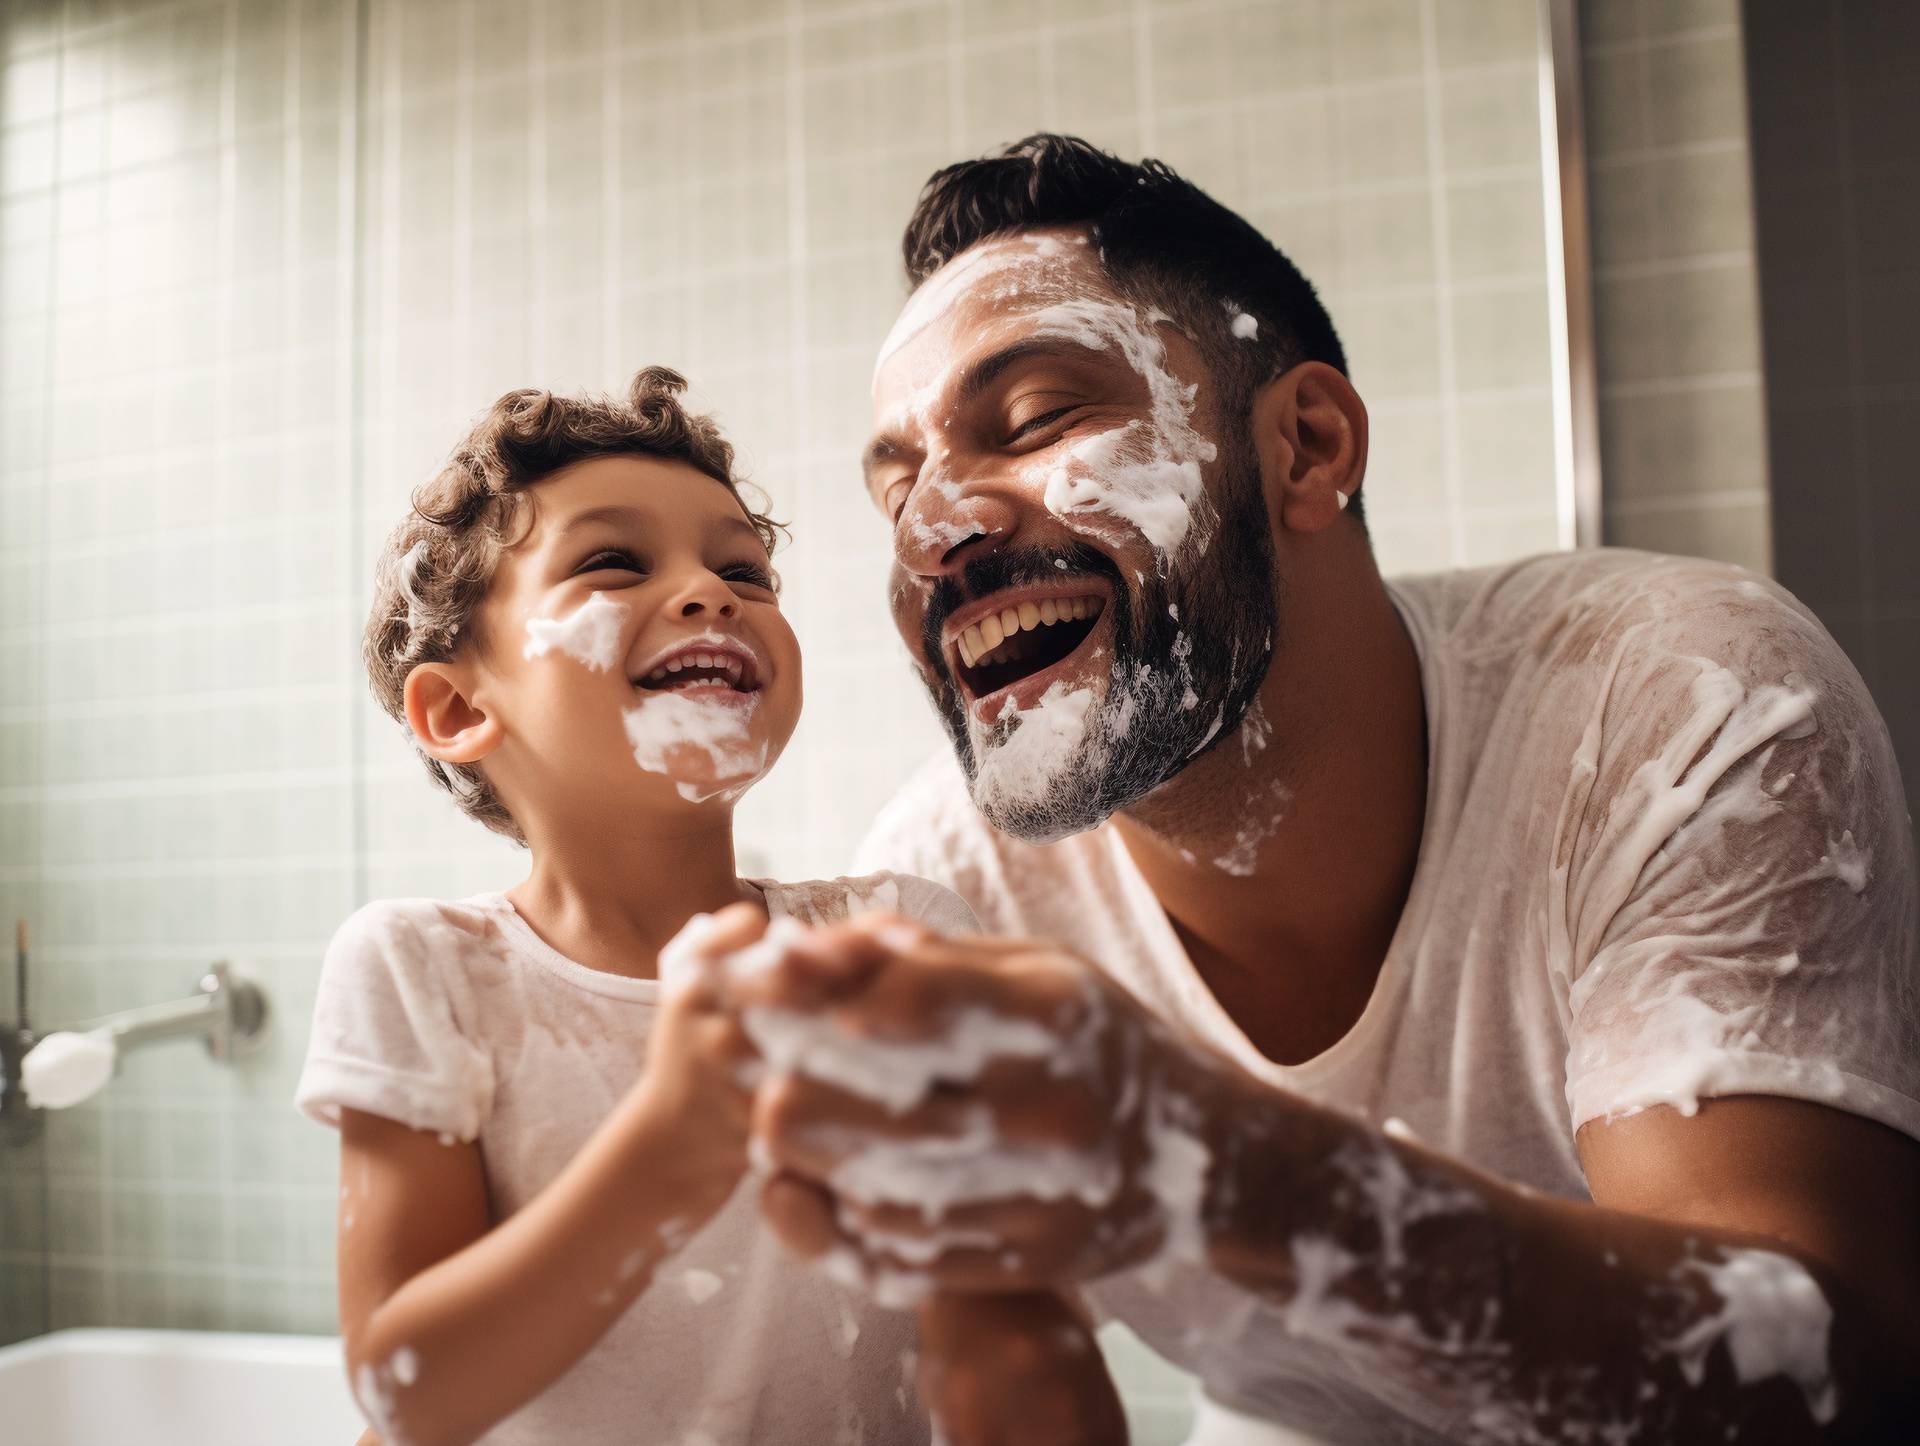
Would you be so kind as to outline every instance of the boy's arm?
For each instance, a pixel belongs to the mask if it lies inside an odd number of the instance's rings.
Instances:
[[[339,1267],[342,1320],[350,1379],[357,1399],[382,1439],[421,1446],[471,1442],[571,1368],[647,1286],[656,1267],[723,1205],[745,1168],[746,1098],[735,1077],[745,1049],[734,1024],[711,1010],[701,989],[670,995],[658,1023],[646,1073],[568,1166],[523,1209],[492,1226],[480,1148],[475,1144],[442,1145],[435,1137],[377,1116],[343,1109]]]

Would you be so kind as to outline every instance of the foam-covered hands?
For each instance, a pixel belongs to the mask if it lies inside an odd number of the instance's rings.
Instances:
[[[939,1288],[1002,1291],[1072,1285],[1195,1244],[1208,1155],[1198,1133],[1205,1070],[1122,991],[1079,957],[1043,944],[983,938],[946,938],[890,916],[868,915],[828,929],[782,929],[716,963],[728,999],[766,1060],[752,1115],[756,1158],[772,1174],[763,1201],[768,1221],[792,1248],[895,1305],[909,1305]]]

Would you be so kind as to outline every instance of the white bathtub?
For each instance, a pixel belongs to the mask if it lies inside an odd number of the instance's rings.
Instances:
[[[0,1349],[0,1440],[11,1446],[352,1446],[365,1428],[347,1389],[337,1338],[174,1331],[73,1329]]]
[[[348,1393],[338,1338],[155,1330],[71,1329],[0,1350],[0,1442],[7,1446],[354,1446],[365,1427]],[[1134,1446],[1173,1446],[1186,1440],[1193,1411],[1186,1379],[1119,1328],[1110,1324],[1102,1334],[1110,1362],[1123,1381]]]

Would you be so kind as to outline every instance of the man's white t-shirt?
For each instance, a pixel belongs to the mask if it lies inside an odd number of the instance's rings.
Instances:
[[[1816,620],[1783,589],[1734,567],[1603,549],[1388,584],[1419,655],[1430,748],[1426,816],[1415,880],[1370,1001],[1349,1034],[1318,1057],[1288,1068],[1265,1059],[1209,993],[1115,831],[1108,826],[1043,847],[1012,841],[979,818],[951,756],[925,766],[879,817],[856,866],[894,868],[945,882],[971,904],[986,932],[1056,938],[1097,963],[1170,1023],[1224,1052],[1257,1077],[1375,1123],[1399,1118],[1423,1143],[1508,1179],[1564,1197],[1588,1197],[1573,1141],[1580,1125],[1661,1103],[1691,1111],[1699,1098],[1750,1092],[1818,1101],[1920,1137],[1920,993],[1913,838],[1888,734],[1857,673]],[[1334,1441],[1425,1440],[1409,1417],[1331,1354],[1290,1336],[1279,1313],[1228,1338],[1194,1329],[1229,1309],[1198,1277],[1158,1286],[1125,1276],[1097,1283],[1089,1294],[1229,1407]]]
[[[327,951],[297,1106],[320,1123],[337,1126],[343,1106],[480,1146],[494,1222],[524,1208],[574,1157],[641,1075],[660,992],[659,981],[610,974],[565,958],[539,937],[504,894],[458,900],[408,899],[371,903],[343,924]],[[758,1220],[757,1183],[750,1175],[716,1216],[660,1265],[648,1288],[566,1374],[484,1436],[487,1446],[633,1446],[639,1443],[924,1443],[930,1434],[907,1356],[915,1340],[910,1317],[878,1308],[790,1255]],[[967,932],[975,921],[957,897],[924,879],[880,876],[794,884],[758,881],[771,914],[822,925],[871,907],[904,914],[943,932]]]

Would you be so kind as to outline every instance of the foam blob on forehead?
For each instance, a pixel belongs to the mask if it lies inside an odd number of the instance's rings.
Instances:
[[[876,357],[874,382],[877,389],[880,372],[897,354],[946,317],[962,300],[978,295],[994,301],[1022,300],[1036,306],[1088,295],[1101,288],[1098,269],[1088,270],[1094,254],[1085,233],[1075,230],[1025,232],[989,239],[968,249],[925,280],[907,301]]]

